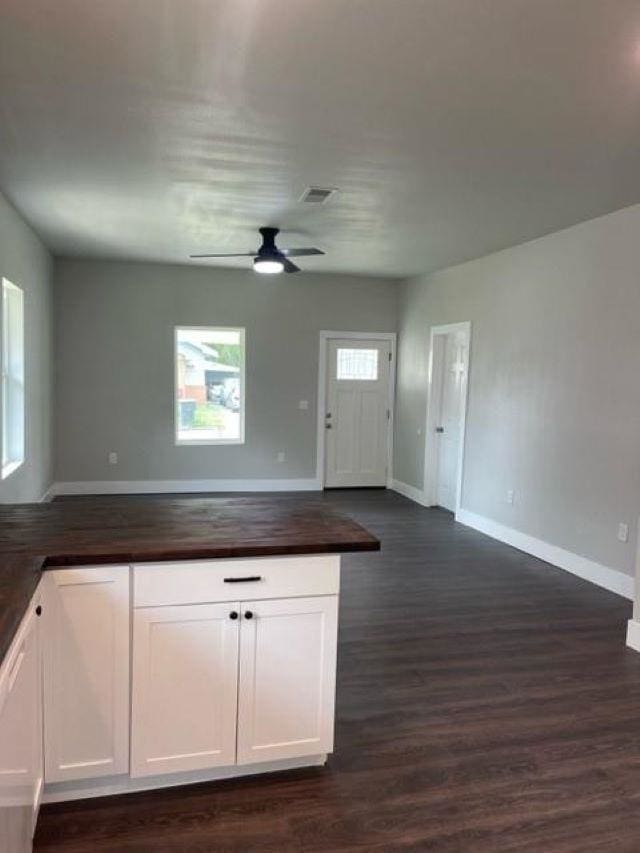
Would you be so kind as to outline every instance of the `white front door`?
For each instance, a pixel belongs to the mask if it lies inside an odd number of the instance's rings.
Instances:
[[[434,344],[436,392],[439,398],[439,414],[436,425],[437,459],[437,475],[436,504],[453,512],[456,508],[456,497],[461,438],[461,424],[464,412],[465,379],[468,359],[468,344],[466,332],[455,331],[447,334],[437,335]]]
[[[386,340],[345,340],[330,339],[327,348],[327,383],[325,425],[325,487],[339,487],[386,486],[390,422],[389,399],[391,364],[390,360],[391,344]]]

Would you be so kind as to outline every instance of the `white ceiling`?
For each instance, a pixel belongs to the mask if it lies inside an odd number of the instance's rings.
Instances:
[[[0,186],[57,254],[184,261],[191,252],[253,250],[258,226],[272,223],[290,231],[280,245],[318,245],[328,255],[304,261],[304,269],[399,275],[432,270],[523,241],[640,200],[640,2],[636,0],[54,0],[1,0],[0,53]],[[325,207],[302,206],[297,200],[308,184],[339,187],[342,193]]]

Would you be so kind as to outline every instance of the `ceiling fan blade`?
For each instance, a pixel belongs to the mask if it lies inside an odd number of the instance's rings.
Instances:
[[[254,257],[256,254],[256,252],[247,252],[245,253],[237,253],[209,254],[193,254],[188,257],[192,258],[222,258],[245,257]]]
[[[300,248],[284,249],[280,252],[287,257],[301,257],[317,255],[324,255],[324,252],[316,248],[310,247],[305,248]]]
[[[300,271],[300,268],[286,257],[283,257],[284,271],[287,273],[295,273]]]

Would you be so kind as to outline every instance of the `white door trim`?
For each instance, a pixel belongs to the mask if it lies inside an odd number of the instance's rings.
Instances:
[[[333,331],[321,330],[319,340],[318,385],[317,392],[317,429],[316,478],[322,490],[325,483],[325,425],[326,397],[326,372],[327,350],[328,340],[335,339],[371,340],[387,341],[390,343],[392,368],[390,372],[388,409],[390,413],[389,424],[387,462],[387,485],[388,487],[392,476],[394,405],[395,395],[396,359],[396,346],[397,334],[390,332],[373,332]]]
[[[424,477],[423,488],[426,506],[432,506],[436,504],[437,477],[435,476],[436,466],[436,442],[431,440],[435,432],[437,412],[433,403],[433,374],[434,340],[437,335],[443,335],[455,332],[464,332],[467,338],[467,369],[463,377],[463,388],[462,393],[463,405],[460,426],[460,435],[458,457],[455,508],[456,515],[460,512],[464,459],[467,403],[468,399],[468,380],[471,356],[471,325],[469,321],[436,326],[432,326],[430,332],[427,392],[427,400],[425,425]]]

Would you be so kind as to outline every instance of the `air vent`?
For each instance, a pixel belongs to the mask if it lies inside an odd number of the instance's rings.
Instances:
[[[302,203],[317,204],[324,204],[338,191],[334,188],[308,187],[304,192],[300,200]]]

